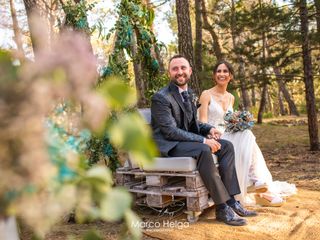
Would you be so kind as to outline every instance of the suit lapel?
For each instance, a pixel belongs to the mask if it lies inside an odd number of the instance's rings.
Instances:
[[[193,99],[194,94],[192,90],[193,89],[188,89],[188,92],[191,99],[190,98],[192,109],[192,114],[195,121],[194,121],[195,123],[196,129],[197,127],[196,131],[198,132],[200,131],[199,126],[197,120],[197,106],[194,104]]]
[[[176,86],[172,83],[170,83],[169,88],[171,93],[179,105],[183,110],[185,113],[185,108],[183,103],[182,98],[180,94],[177,86]]]
[[[197,111],[196,107],[193,102],[193,93],[192,89],[188,89],[188,93],[190,97],[191,107],[192,105],[192,114],[195,119],[196,119],[196,109]]]
[[[184,125],[185,129],[188,129],[188,122],[187,117],[186,110],[183,103],[181,95],[179,92],[178,88],[175,84],[171,82],[169,86],[170,91],[172,95],[182,110],[183,116]]]

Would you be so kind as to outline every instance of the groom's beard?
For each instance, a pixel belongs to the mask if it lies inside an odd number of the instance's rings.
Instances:
[[[190,80],[190,78],[186,75],[188,74],[178,74],[173,77],[175,78],[171,78],[171,81],[174,82],[175,85],[179,86],[183,86],[187,84]],[[183,77],[183,79],[179,80],[180,77]]]

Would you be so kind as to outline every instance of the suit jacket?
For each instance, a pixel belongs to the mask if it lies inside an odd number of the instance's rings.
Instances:
[[[162,156],[168,156],[168,152],[175,147],[178,143],[183,141],[190,142],[203,142],[204,138],[213,126],[197,121],[197,106],[192,102],[192,111],[193,121],[190,123],[187,118],[187,114],[183,102],[182,98],[177,86],[172,82],[153,95],[151,106],[151,123],[153,131],[153,136],[155,141]],[[192,96],[192,90],[188,89],[189,96]]]

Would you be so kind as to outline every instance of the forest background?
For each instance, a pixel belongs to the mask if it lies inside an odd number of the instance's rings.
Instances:
[[[166,68],[169,57],[178,52],[187,57],[193,68],[191,87],[198,93],[212,86],[212,67],[217,60],[228,59],[236,69],[235,80],[229,90],[236,96],[236,104],[239,109],[249,109],[260,124],[263,119],[280,116],[306,116],[308,128],[309,147],[310,151],[319,151],[318,115],[320,107],[320,0],[307,1],[303,0],[279,1],[251,0],[242,1],[228,0],[197,0],[193,1],[179,0],[123,0],[103,2],[90,1],[0,0],[1,18],[1,110],[1,123],[4,130],[1,135],[1,146],[3,158],[0,175],[7,179],[0,184],[1,209],[0,214],[1,220],[16,215],[27,220],[38,236],[44,236],[59,217],[75,207],[79,222],[89,219],[118,220],[124,216],[128,223],[137,217],[130,209],[130,196],[124,191],[112,187],[112,171],[119,165],[119,159],[128,152],[135,153],[143,164],[150,162],[156,151],[150,139],[150,132],[146,131],[142,120],[133,112],[136,107],[149,107],[152,94],[168,83]],[[44,199],[52,201],[52,205],[59,206],[59,210],[47,221],[39,220],[53,211],[43,204]],[[69,192],[76,200],[67,206],[60,207]],[[31,210],[30,205],[43,206],[36,216]],[[135,237],[141,236],[138,230],[129,227],[129,233]],[[88,198],[78,200],[77,195],[85,191]],[[107,169],[94,164],[102,161],[108,165]],[[36,164],[43,171],[34,172],[32,167]],[[118,210],[110,215],[110,211],[116,204]],[[48,119],[44,127],[42,122],[45,115]],[[51,181],[58,174],[59,181]],[[160,39],[172,39],[164,43]]]

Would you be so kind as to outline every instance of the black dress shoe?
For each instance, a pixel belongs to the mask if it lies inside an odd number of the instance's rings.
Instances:
[[[246,217],[257,216],[258,215],[257,212],[253,211],[250,211],[244,208],[240,203],[241,202],[236,201],[236,203],[234,205],[230,206],[233,210],[236,213],[240,216],[242,217]]]
[[[216,210],[216,219],[219,221],[221,221],[229,225],[236,226],[241,226],[246,225],[246,220],[238,216],[232,209],[232,208],[227,205],[224,209],[222,209]]]

